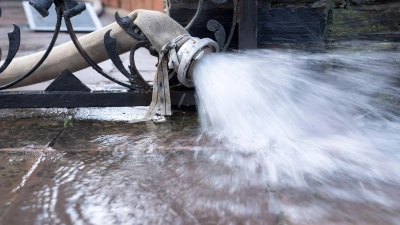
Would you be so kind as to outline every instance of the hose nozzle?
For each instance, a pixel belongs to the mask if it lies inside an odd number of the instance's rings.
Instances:
[[[177,53],[178,58],[180,63],[176,70],[178,79],[180,83],[186,87],[194,87],[193,74],[194,69],[198,61],[206,54],[218,52],[219,50],[217,43],[211,39],[207,38],[202,39],[194,37],[191,37],[183,44]]]

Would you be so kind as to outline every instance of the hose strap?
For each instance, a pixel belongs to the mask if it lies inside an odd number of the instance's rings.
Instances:
[[[185,34],[177,37],[162,47],[159,56],[159,61],[157,70],[154,79],[153,86],[153,90],[152,101],[148,111],[144,119],[153,119],[155,115],[159,115],[163,116],[172,114],[171,109],[170,91],[169,84],[168,73],[168,69],[174,69],[179,67],[179,61],[176,50],[177,44],[180,40],[191,35]]]

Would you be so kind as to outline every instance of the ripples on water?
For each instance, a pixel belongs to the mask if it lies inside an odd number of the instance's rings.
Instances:
[[[238,53],[209,55],[201,61],[194,74],[199,104],[199,115],[204,135],[213,137],[227,148],[228,152],[208,152],[211,159],[242,171],[245,175],[241,184],[231,184],[244,186],[253,180],[262,180],[270,190],[277,190],[280,195],[281,209],[295,222],[304,224],[315,223],[320,220],[325,224],[331,223],[386,224],[400,224],[400,116],[400,55],[395,52],[350,52],[342,51],[327,53],[309,53],[294,51],[280,51],[261,50]]]

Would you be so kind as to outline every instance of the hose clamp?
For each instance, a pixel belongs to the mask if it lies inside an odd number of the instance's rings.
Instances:
[[[182,46],[177,53],[177,56],[180,63],[177,69],[177,75],[179,82],[183,85],[187,87],[194,87],[193,76],[193,70],[198,60],[202,58],[205,54],[212,53],[220,51],[219,50],[217,43],[211,39],[207,38],[201,39],[194,37],[189,38]]]

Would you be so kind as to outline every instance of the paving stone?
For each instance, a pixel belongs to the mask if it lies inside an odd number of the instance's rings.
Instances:
[[[11,152],[5,151],[0,151],[0,221],[3,216],[8,210],[18,197],[19,194],[22,188],[23,189],[26,182],[32,174],[41,158],[42,154],[41,152],[37,152],[15,151]]]

